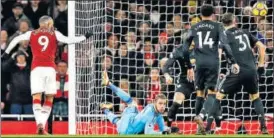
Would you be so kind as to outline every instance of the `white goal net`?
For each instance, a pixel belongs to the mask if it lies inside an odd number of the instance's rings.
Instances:
[[[106,69],[112,82],[127,92],[138,100],[138,109],[144,107],[157,93],[164,93],[169,99],[167,111],[171,105],[174,92],[174,85],[166,85],[163,76],[161,72],[161,68],[169,54],[182,43],[190,26],[200,21],[199,14],[199,7],[207,0],[190,1],[192,0],[92,0],[88,1],[82,0],[77,0],[73,1],[69,1],[69,17],[69,27],[70,35],[81,35],[88,31],[92,31],[94,35],[83,43],[79,44],[69,50],[70,56],[70,85],[70,101],[70,133],[83,134],[116,134],[116,128],[107,121],[104,115],[99,108],[99,104],[106,101],[114,103],[115,105],[112,111],[119,115],[124,108],[124,104],[109,89],[101,87],[101,74],[103,69]],[[220,21],[221,15],[226,12],[231,12],[236,15],[238,22],[238,27],[247,29],[264,43],[267,47],[266,66],[265,64],[266,72],[259,80],[259,90],[266,114],[274,114],[273,94],[273,7],[269,1],[265,1],[268,7],[270,13],[265,17],[254,17],[250,15],[250,7],[256,2],[251,0],[237,2],[233,0],[216,0],[214,5],[216,9],[215,21]],[[242,91],[234,95],[229,96],[222,101],[223,118],[221,134],[249,133],[255,134],[259,133],[260,128],[258,124],[258,118],[246,92]],[[195,115],[194,108],[196,95],[194,91],[185,101],[177,115],[175,125],[177,125],[184,134],[194,134],[196,131],[196,124],[192,122],[193,116]],[[175,69],[172,72],[175,81],[180,72],[178,65],[174,64]],[[273,120],[268,120],[267,125],[273,125]]]

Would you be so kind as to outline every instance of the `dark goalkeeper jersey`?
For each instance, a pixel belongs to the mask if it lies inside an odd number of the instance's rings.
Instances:
[[[240,67],[240,69],[251,70],[256,70],[256,67],[255,58],[253,54],[252,49],[255,45],[258,40],[258,39],[251,35],[249,32],[234,27],[229,29],[226,32],[228,40],[230,46],[235,59]]]
[[[226,53],[228,58],[230,59],[233,64],[234,60],[230,49],[227,42],[226,37],[223,26],[219,23],[212,21],[208,20],[204,20],[200,22],[191,27],[190,32],[189,30],[188,36],[184,44],[184,50],[187,52],[193,40],[195,44],[194,52],[196,61],[196,66],[197,68],[202,67],[211,68],[215,68],[219,66],[219,55],[218,50],[219,48],[223,49]],[[189,59],[189,54],[185,54],[185,59]],[[190,62],[188,62],[188,66],[190,66]]]

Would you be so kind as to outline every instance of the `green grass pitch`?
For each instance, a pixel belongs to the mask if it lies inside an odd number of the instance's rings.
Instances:
[[[3,135],[0,137],[5,138],[49,138],[67,138],[65,137],[72,138],[103,138],[107,137],[112,138],[149,138],[157,138],[161,137],[166,138],[172,137],[170,138],[248,138],[246,137],[253,138],[273,138],[273,135],[87,135],[83,136],[77,135],[43,135],[45,136],[37,135]]]

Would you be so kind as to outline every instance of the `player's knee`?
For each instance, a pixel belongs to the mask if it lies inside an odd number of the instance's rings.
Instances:
[[[259,92],[258,92],[254,94],[250,94],[249,97],[250,95],[250,100],[253,101],[259,98]]]
[[[179,103],[177,104],[182,104],[185,98],[185,95],[184,94],[180,92],[176,92],[174,96],[174,102]]]
[[[51,94],[47,94],[45,97],[46,99],[45,100],[49,101],[53,101],[55,95]]]
[[[225,94],[218,92],[216,95],[216,99],[221,100],[224,98]]]
[[[204,97],[204,91],[200,90],[197,90],[197,97]]]
[[[208,94],[216,94],[216,91],[211,89],[208,89]]]
[[[129,103],[128,106],[129,107],[137,107],[137,101],[135,100],[131,100],[133,101]]]
[[[42,96],[42,94],[41,93],[37,93],[32,95],[34,101],[35,98],[36,99],[41,100]]]

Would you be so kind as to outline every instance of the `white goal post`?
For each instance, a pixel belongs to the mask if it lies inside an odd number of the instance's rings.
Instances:
[[[89,31],[93,31],[93,36],[87,40],[81,43],[69,46],[69,120],[69,134],[73,135],[110,134],[116,134],[115,127],[109,123],[104,115],[99,108],[99,103],[107,101],[111,101],[115,103],[115,108],[112,110],[119,115],[122,107],[118,98],[107,89],[100,86],[100,75],[103,69],[107,69],[111,79],[117,86],[124,87],[131,94],[140,102],[140,107],[144,105],[155,91],[163,92],[169,99],[168,107],[171,106],[172,99],[174,92],[174,86],[165,86],[161,84],[160,88],[152,84],[148,74],[152,69],[156,68],[160,71],[163,60],[170,52],[168,46],[179,46],[186,34],[188,26],[200,20],[198,10],[201,5],[196,0],[189,2],[186,0],[72,0],[68,2],[68,32],[69,36],[82,35]],[[223,116],[225,119],[222,125],[223,133],[226,134],[238,133],[238,129],[240,125],[245,125],[249,128],[248,133],[257,134],[260,129],[256,122],[258,118],[251,103],[248,98],[248,94],[242,90],[236,95],[227,97],[222,102]],[[248,29],[250,32],[267,37],[261,40],[267,45],[272,41],[273,46],[273,31],[271,38],[269,30],[273,30],[273,19],[273,15],[267,15],[266,20],[257,23],[265,26],[256,25],[256,19],[252,16],[246,15],[250,7],[241,5],[237,7],[226,6],[230,0],[222,0],[225,4],[221,4],[217,1],[216,21],[219,21],[225,9],[230,9],[236,16],[239,22],[241,28]],[[266,73],[259,79],[259,88],[266,114],[273,114],[274,110],[274,105],[273,98],[274,94],[273,87],[273,52],[267,52]],[[178,125],[184,134],[193,134],[196,130],[196,125],[192,122],[192,118],[195,114],[194,109],[195,99],[196,93],[194,92],[186,99],[184,104],[177,115],[176,125]],[[172,70],[174,81],[179,70]],[[247,1],[246,5],[253,5],[252,1]],[[267,8],[273,12],[273,6]],[[127,50],[126,57],[122,54]],[[148,65],[151,61],[154,65]],[[193,11],[192,13],[186,11]],[[179,67],[174,65],[175,68]]]

